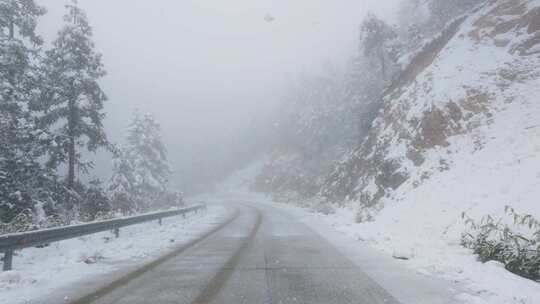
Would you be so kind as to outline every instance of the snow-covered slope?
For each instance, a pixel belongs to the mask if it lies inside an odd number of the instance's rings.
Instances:
[[[399,83],[386,97],[386,105],[376,122],[370,135],[359,149],[352,154],[328,180],[323,194],[335,201],[358,201],[360,206],[381,209],[385,206],[402,202],[412,209],[416,194],[435,191],[435,200],[449,201],[453,208],[467,210],[476,205],[490,205],[489,209],[499,210],[503,204],[512,204],[516,207],[538,212],[535,195],[540,172],[536,170],[540,163],[540,100],[540,1],[499,0],[491,1],[463,21],[457,32],[447,31],[451,39],[440,48],[429,48],[414,60]],[[434,188],[442,183],[439,189]]]

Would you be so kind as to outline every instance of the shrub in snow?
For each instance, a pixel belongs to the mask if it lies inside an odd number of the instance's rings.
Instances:
[[[81,217],[84,221],[92,221],[106,217],[110,213],[111,209],[111,203],[104,190],[103,189],[99,180],[95,180],[90,182],[90,186],[85,189],[82,193],[81,210],[80,209]]]
[[[468,217],[463,212],[462,216],[469,230],[462,235],[462,245],[473,250],[479,257],[481,262],[497,261],[503,263],[506,269],[516,274],[533,280],[540,281],[540,221],[531,215],[519,215],[512,207],[505,207],[505,217],[497,219],[489,215],[484,217],[478,222]]]
[[[69,224],[67,223],[65,218],[59,215],[55,214],[49,215],[42,218],[36,223],[35,214],[29,209],[25,209],[20,213],[13,218],[11,222],[5,223],[0,223],[0,235],[3,234],[23,232],[46,228],[50,228],[62,226]]]
[[[28,208],[13,218],[9,223],[0,223],[0,234],[12,233],[25,231],[34,230],[35,228],[32,219],[33,218],[32,213]]]

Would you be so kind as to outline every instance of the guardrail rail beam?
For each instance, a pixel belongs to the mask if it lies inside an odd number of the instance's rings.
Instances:
[[[133,225],[157,220],[160,226],[164,218],[182,215],[184,219],[187,213],[206,209],[206,204],[201,204],[174,210],[152,213],[128,217],[70,226],[46,229],[12,234],[0,235],[0,253],[4,252],[3,263],[3,270],[6,271],[12,270],[13,256],[14,251],[26,248],[39,246],[78,237],[112,230],[117,239],[120,235],[120,228]]]

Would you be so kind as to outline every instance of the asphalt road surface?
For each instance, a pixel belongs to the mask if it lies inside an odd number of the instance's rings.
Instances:
[[[223,227],[196,244],[171,256],[77,302],[75,304],[144,304],[148,303],[161,304],[205,303],[228,304],[292,304],[296,303],[315,304],[343,304],[347,303],[364,304],[394,304],[399,303],[392,296],[341,254],[319,235],[293,218],[271,207],[251,207],[238,204],[230,206],[237,209],[236,216]]]

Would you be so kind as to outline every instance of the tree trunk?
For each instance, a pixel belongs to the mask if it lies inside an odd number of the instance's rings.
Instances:
[[[381,63],[381,67],[382,77],[383,81],[386,81],[387,79],[386,73],[387,75],[386,68],[386,62],[385,55],[383,50],[380,50],[379,53],[379,58]]]
[[[75,142],[74,137],[70,137],[69,148],[69,157],[68,180],[68,187],[73,190],[75,178]]]
[[[9,24],[9,36],[10,40],[13,40],[14,38],[15,32],[14,27],[14,23],[12,20]]]
[[[68,161],[68,174],[67,181],[69,189],[73,189],[75,180],[75,171],[76,159],[75,140],[76,142],[75,134],[76,112],[75,102],[70,100],[69,105],[68,129],[69,134]]]

